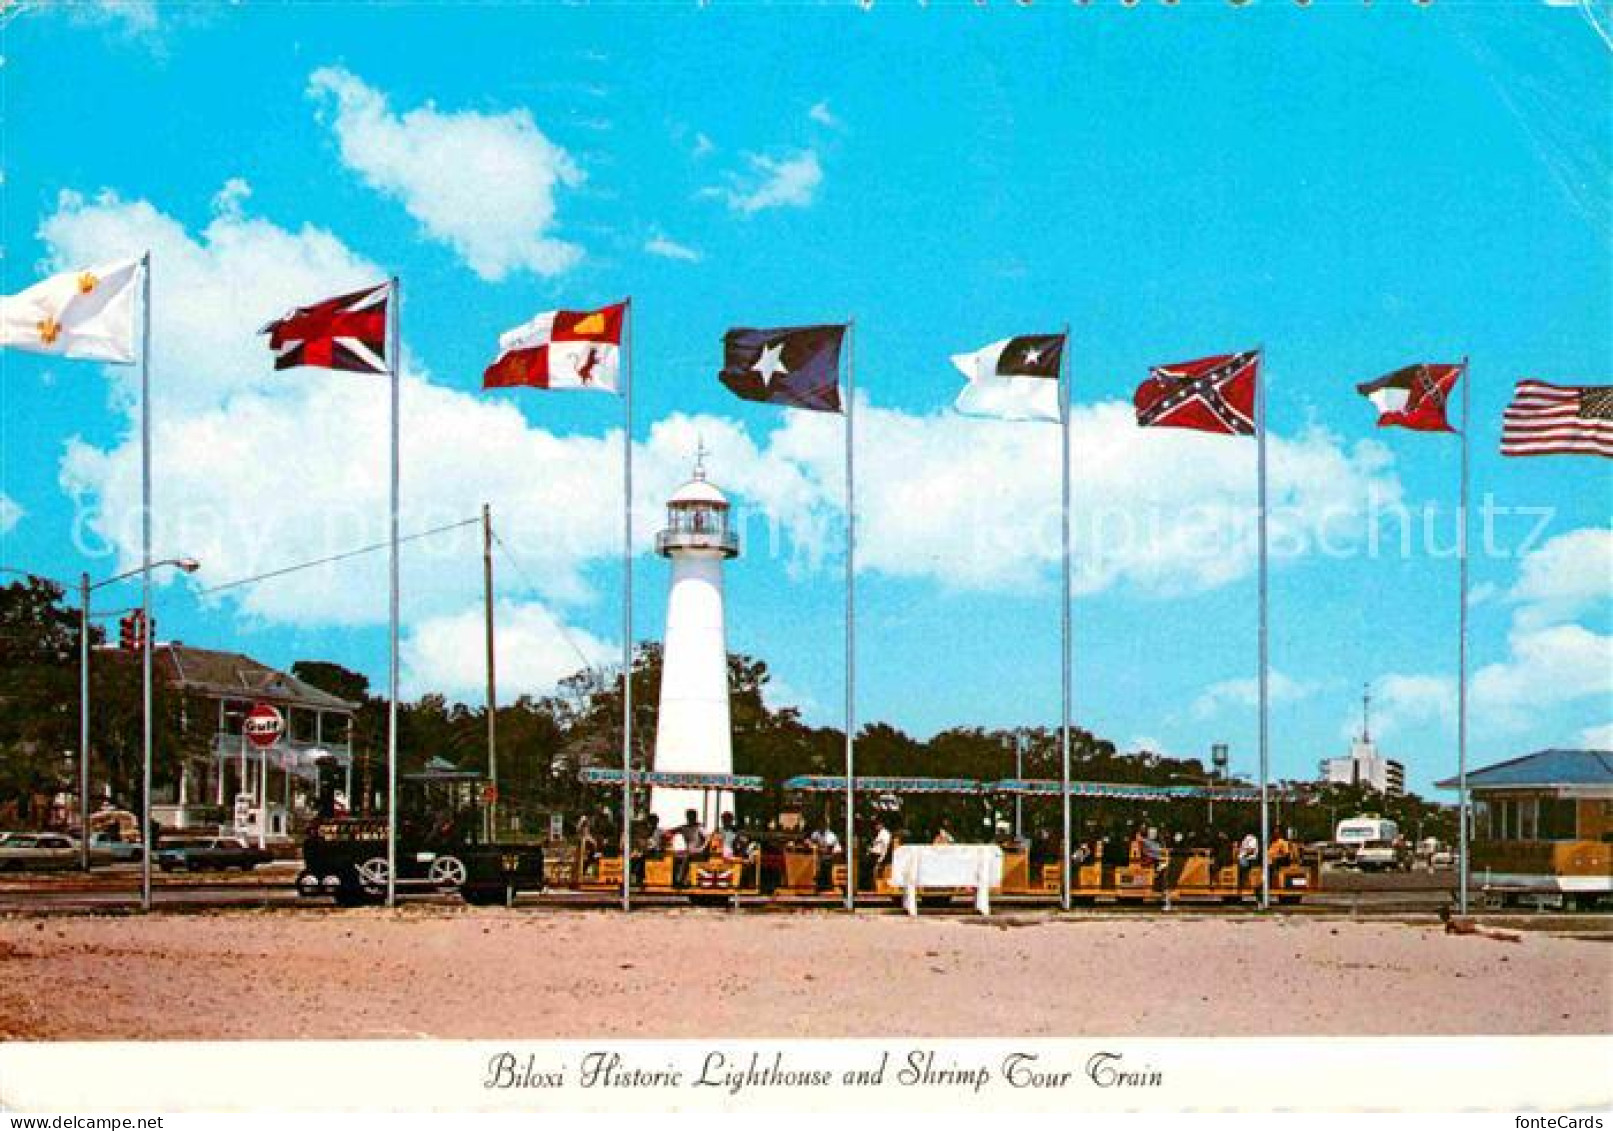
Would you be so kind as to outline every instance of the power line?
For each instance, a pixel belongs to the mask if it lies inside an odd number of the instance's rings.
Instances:
[[[260,574],[196,590],[196,596],[206,596],[242,586],[280,577],[293,573],[349,559],[389,548],[390,542],[382,542],[322,558],[288,566]],[[411,542],[473,525],[479,524],[481,520],[477,517],[401,537],[399,543]]]
[[[584,669],[593,673],[595,667],[560,621],[541,603],[536,606],[556,630],[582,663]],[[493,541],[497,544],[509,563],[533,591],[541,591],[541,589],[523,567],[513,552],[502,539],[495,527],[492,532]]]

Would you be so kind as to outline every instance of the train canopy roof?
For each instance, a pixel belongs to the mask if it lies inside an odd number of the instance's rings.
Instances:
[[[909,777],[859,777],[854,778],[855,788],[861,792],[929,794],[960,794],[971,795],[985,792],[982,783],[973,779]],[[785,780],[783,789],[809,792],[845,792],[847,780],[842,776],[799,776]]]
[[[1069,794],[1075,798],[1090,798],[1140,801],[1217,800],[1232,802],[1257,802],[1260,798],[1260,789],[1252,787],[1185,785],[1175,786],[1144,783],[1114,783],[1071,781]],[[984,786],[988,792],[1016,795],[1061,795],[1062,789],[1060,781],[1043,779],[1003,779]],[[1274,799],[1287,797],[1283,790],[1270,789],[1267,795]]]
[[[631,776],[634,785],[670,788],[742,792],[758,792],[764,788],[763,780],[756,776],[713,773],[636,771]],[[586,784],[622,784],[623,774],[620,769],[591,767],[580,770],[579,779]]]

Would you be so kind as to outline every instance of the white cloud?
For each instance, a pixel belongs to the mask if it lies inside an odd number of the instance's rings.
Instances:
[[[1608,750],[1613,751],[1613,722],[1583,728],[1579,734],[1579,741],[1582,746],[1589,749]]]
[[[1059,481],[1058,428],[968,419],[944,410],[918,415],[863,405],[858,412],[859,566],[893,576],[927,579],[960,591],[1020,589],[1054,578],[1061,558]],[[1112,401],[1078,407],[1073,418],[1075,582],[1080,593],[1093,593],[1123,584],[1151,594],[1197,593],[1250,575],[1254,566],[1253,445],[1182,432],[1136,430],[1131,405]],[[1319,539],[1360,535],[1368,519],[1369,498],[1399,499],[1400,485],[1386,469],[1382,449],[1368,441],[1346,449],[1326,433],[1311,432],[1294,439],[1275,436],[1270,440],[1274,556],[1314,550]],[[745,493],[808,537],[816,530],[838,551],[839,503],[843,488],[841,421],[821,414],[795,413],[772,436],[766,450],[800,475],[745,485]]]
[[[381,278],[382,271],[320,228],[289,230],[246,213],[247,185],[231,182],[216,202],[214,215],[195,235],[147,202],[65,195],[40,230],[57,264],[152,250],[156,361],[154,407],[157,553],[197,555],[205,566],[192,585],[210,585],[385,540],[388,402],[381,379],[313,370],[274,373],[258,328],[285,308]],[[1050,583],[1060,561],[1057,428],[966,420],[943,411],[921,416],[862,404],[859,410],[860,568],[966,590],[1006,590]],[[594,570],[614,571],[620,545],[616,497],[621,435],[559,435],[527,423],[511,399],[456,392],[410,366],[403,383],[403,529],[408,533],[475,515],[485,500],[522,565],[519,573],[500,563],[500,593],[566,608],[593,599]],[[1255,562],[1249,511],[1253,448],[1219,438],[1137,431],[1125,403],[1085,406],[1075,417],[1078,585],[1088,594],[1124,584],[1148,593],[1192,593],[1246,577]],[[819,413],[766,416],[774,431],[759,434],[729,418],[677,414],[654,423],[637,449],[636,538],[647,547],[669,492],[687,477],[697,438],[710,447],[712,477],[735,496],[750,559],[779,554],[793,570],[809,571],[841,550],[842,421]],[[1367,494],[1399,495],[1379,449],[1363,443],[1347,450],[1324,433],[1272,438],[1273,504],[1294,511],[1297,535],[1364,525]],[[248,618],[302,626],[379,624],[385,619],[385,556],[377,554],[238,590],[222,598]],[[106,369],[129,430],[109,448],[69,441],[60,480],[88,512],[84,527],[132,565],[138,552],[139,462],[127,367]],[[404,611],[410,625],[456,615],[478,599],[477,534],[468,530],[404,547]]]
[[[495,636],[497,649],[499,698],[505,704],[522,695],[540,696],[550,693],[558,682],[582,668],[606,666],[620,660],[620,646],[564,624],[556,614],[540,602],[499,601],[495,608]],[[469,703],[484,699],[486,685],[484,608],[478,604],[453,613],[428,618],[413,626],[401,644],[403,695],[413,698],[431,690]]]
[[[1504,660],[1478,668],[1473,674],[1471,691],[1475,713],[1492,725],[1507,730],[1525,730],[1554,707],[1596,697],[1613,709],[1613,636],[1577,623],[1581,616],[1607,608],[1608,587],[1613,575],[1613,529],[1586,527],[1559,535],[1524,557],[1508,599],[1515,605],[1508,638],[1509,654]]]
[[[56,0],[56,6],[65,9],[76,22],[114,26],[134,36],[147,36],[157,30],[159,20],[156,0]],[[21,11],[36,6],[30,2],[16,5]]]
[[[823,172],[815,151],[808,149],[786,156],[772,157],[760,154],[747,154],[748,169],[742,173],[729,173],[727,186],[705,189],[702,194],[723,200],[734,211],[748,216],[769,208],[811,206],[823,179]]]
[[[1453,727],[1456,713],[1455,678],[1446,676],[1393,673],[1381,678],[1372,685],[1371,728],[1374,739],[1381,739],[1402,732],[1408,727],[1433,722],[1445,727]],[[1340,734],[1352,738],[1359,734],[1361,723],[1360,714],[1352,709],[1341,722]]]
[[[453,248],[480,277],[495,282],[520,269],[546,276],[562,273],[580,260],[581,248],[554,237],[558,190],[580,186],[585,175],[569,154],[543,134],[525,108],[498,114],[440,111],[430,104],[399,115],[392,111],[385,95],[341,67],[325,67],[311,74],[309,90],[323,108],[335,108],[332,122],[343,161],[377,191],[399,199],[432,238]]]
[[[155,519],[158,555],[193,554],[205,563],[192,584],[212,585],[383,540],[386,534],[388,410],[384,379],[309,369],[274,374],[260,328],[266,320],[297,304],[381,279],[383,272],[319,228],[291,231],[243,214],[241,185],[223,194],[224,207],[194,236],[148,203],[66,195],[40,230],[57,264],[152,250],[154,340],[159,343],[153,385]],[[500,528],[551,601],[586,597],[582,566],[615,546],[617,522],[610,508],[591,505],[602,493],[601,470],[617,467],[620,437],[563,437],[527,426],[513,402],[452,392],[411,369],[403,381],[404,530],[417,530],[476,514],[483,501],[492,502]],[[139,462],[130,367],[105,369],[131,429],[109,449],[69,440],[60,479],[89,515],[86,529],[133,565],[138,551]],[[380,623],[385,617],[385,558],[378,554],[230,593],[248,617],[302,625]],[[461,538],[440,538],[405,546],[405,602],[412,616],[434,616],[462,607],[478,588],[474,531]]]
[[[1517,581],[1506,597],[1514,606],[1504,658],[1471,670],[1469,693],[1474,723],[1502,732],[1538,731],[1541,743],[1554,741],[1546,721],[1557,708],[1599,698],[1610,709],[1613,701],[1613,636],[1578,623],[1578,617],[1606,608],[1608,578],[1613,575],[1613,536],[1606,528],[1581,528],[1553,538],[1520,561]],[[1398,674],[1386,677],[1375,688],[1373,729],[1386,731],[1404,722],[1438,721],[1447,729],[1455,728],[1456,690],[1454,676]]]
[[[1613,705],[1613,636],[1598,633],[1578,624],[1564,624],[1532,629],[1515,628],[1509,637],[1509,655],[1505,660],[1484,666],[1473,673],[1471,691],[1475,713],[1496,728],[1514,731],[1529,729],[1558,706],[1597,696],[1606,705]]]
[[[22,507],[6,494],[0,492],[0,536],[11,532],[26,513]]]
[[[829,127],[837,127],[841,124],[838,118],[831,112],[828,102],[824,100],[813,105],[808,112],[808,116],[814,121]]]
[[[645,252],[656,256],[690,262],[698,262],[702,255],[696,250],[662,235],[656,235],[647,241],[644,246]]]
[[[694,144],[691,155],[697,159],[708,155],[716,150],[717,146],[710,137],[703,133],[696,133]]]
[[[1525,557],[1520,564],[1518,580],[1508,597],[1516,604],[1515,619],[1520,627],[1527,628],[1560,623],[1572,619],[1588,608],[1605,607],[1613,580],[1613,528],[1583,528],[1555,537]]]
[[[1221,681],[1210,686],[1193,702],[1192,711],[1195,718],[1202,719],[1210,718],[1230,709],[1253,710],[1258,707],[1258,681],[1255,676]],[[1298,701],[1310,696],[1316,689],[1315,685],[1298,681],[1279,671],[1274,670],[1269,673],[1268,696],[1273,705]]]

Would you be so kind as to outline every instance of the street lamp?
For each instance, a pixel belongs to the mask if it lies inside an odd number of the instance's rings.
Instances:
[[[151,562],[92,584],[87,572],[81,573],[80,583],[81,609],[81,710],[80,729],[81,745],[80,792],[82,815],[81,868],[86,871],[91,869],[89,846],[89,730],[90,726],[89,643],[90,594],[94,591],[136,576],[147,576],[158,568],[173,567],[187,574],[195,573],[201,566],[195,558],[181,557]],[[149,910],[151,905],[153,839],[151,835],[151,724],[152,702],[151,655],[152,643],[150,622],[143,621],[142,657],[143,673],[142,706],[144,725],[141,814],[142,872],[142,910]]]
[[[188,557],[176,557],[153,562],[93,583],[87,572],[81,573],[78,587],[80,598],[80,786],[79,794],[81,815],[80,868],[86,872],[91,870],[89,812],[90,770],[90,634],[89,629],[91,592],[166,567],[175,568],[186,574],[193,574],[201,567],[198,560]],[[145,751],[142,796],[142,907],[149,910],[151,885],[150,790],[150,743]],[[0,572],[49,581],[65,591],[68,587],[59,581],[33,572],[9,567],[0,567]],[[151,681],[146,678],[143,689],[143,711],[149,724],[152,694]],[[152,642],[148,635],[143,648],[149,653]],[[147,623],[144,630],[149,634],[150,627]]]

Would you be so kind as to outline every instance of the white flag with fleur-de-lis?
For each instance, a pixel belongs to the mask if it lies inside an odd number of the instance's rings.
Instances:
[[[140,260],[132,259],[54,275],[14,295],[0,296],[0,346],[69,358],[127,364],[136,362],[135,295],[142,265]]]

